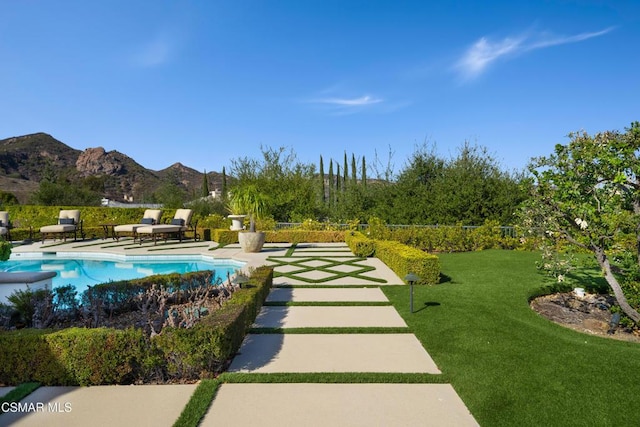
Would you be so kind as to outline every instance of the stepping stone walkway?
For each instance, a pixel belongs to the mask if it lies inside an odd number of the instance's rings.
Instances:
[[[399,333],[408,326],[391,305],[380,305],[389,302],[378,286],[403,283],[386,266],[377,264],[380,260],[356,258],[345,245],[304,245],[282,256],[267,259],[274,267],[274,287],[253,326],[256,333],[248,334],[228,371],[251,374],[280,373],[393,373],[440,374],[440,370],[415,336],[407,330]],[[370,384],[231,383],[222,385],[201,425],[322,426],[395,426],[399,425],[442,426],[478,426],[476,422],[452,387],[447,384]],[[376,328],[373,333],[339,333],[340,328]],[[317,328],[339,328],[319,334]],[[244,402],[246,410],[239,410],[238,401]],[[282,333],[288,329],[294,329],[296,333]],[[305,334],[305,328],[314,328]],[[290,285],[302,287],[277,287]]]

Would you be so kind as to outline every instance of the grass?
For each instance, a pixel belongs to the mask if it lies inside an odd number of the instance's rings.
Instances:
[[[40,382],[27,382],[19,385],[12,390],[4,396],[0,396],[0,404],[7,402],[18,402],[27,396],[40,387]],[[3,413],[1,405],[0,406],[0,414]]]
[[[640,383],[637,376],[640,371],[640,345],[582,334],[557,325],[543,318],[529,308],[528,298],[540,288],[543,280],[534,265],[540,256],[535,253],[493,250],[489,251],[439,255],[445,283],[431,287],[414,286],[414,314],[409,313],[409,293],[407,287],[382,287],[385,293],[454,387],[481,426],[625,426],[640,425]]]
[[[200,421],[205,415],[218,389],[221,382],[218,380],[202,380],[194,392],[178,419],[173,425],[173,427],[194,427],[198,425]]]

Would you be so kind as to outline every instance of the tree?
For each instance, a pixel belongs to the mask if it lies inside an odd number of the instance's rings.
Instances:
[[[333,202],[334,192],[334,180],[333,165],[333,161],[334,160],[330,159],[328,174],[328,195],[329,207],[332,208],[334,204]]]
[[[320,166],[319,164],[320,172],[319,170],[320,176],[321,200],[322,204],[324,204],[326,199],[325,198],[325,182],[324,169],[323,158],[324,157],[320,156]]]
[[[399,195],[396,202],[393,221],[404,224],[432,224],[443,223],[442,219],[434,215],[439,208],[435,206],[434,200],[436,196],[434,188],[443,177],[446,162],[435,155],[435,147],[427,147],[426,145],[415,150],[404,169],[399,175],[395,188]]]
[[[351,166],[351,171],[352,177],[351,182],[353,187],[355,187],[357,184],[357,178],[356,161],[355,154],[352,153]]]
[[[227,187],[227,179],[225,167],[223,165],[222,172],[222,179],[221,198],[224,204],[225,203],[227,199],[228,188]]]
[[[523,215],[528,225],[542,228],[545,238],[565,241],[591,252],[601,268],[607,282],[624,313],[636,323],[640,322],[640,313],[628,303],[620,282],[628,281],[638,283],[640,277],[640,122],[634,122],[624,133],[609,131],[590,136],[586,132],[569,133],[569,145],[556,145],[554,155],[534,159],[528,168],[534,177],[534,183],[531,201],[526,204]],[[619,270],[611,264],[614,252],[623,235],[633,235],[634,245],[626,250],[633,252],[633,262]]]
[[[179,178],[175,171],[170,171],[163,179],[161,184],[153,194],[154,198],[166,208],[182,208],[186,200],[188,199],[186,191],[180,187]]]
[[[365,188],[367,184],[366,169],[366,163],[364,155],[362,158],[362,164],[361,169],[362,179],[361,179],[363,188],[364,186]]]
[[[501,168],[499,163],[488,151],[485,147],[475,145],[465,142],[459,149],[458,156],[445,163],[441,176],[433,184],[432,208],[436,222],[443,224],[452,224],[461,223],[465,225],[479,225],[488,220],[495,220],[503,224],[511,224],[518,207],[526,197],[526,193],[522,191],[521,186],[522,177],[517,174],[512,175]]]
[[[346,151],[344,152],[343,169],[342,189],[342,191],[344,191],[348,184],[348,170],[347,155]]]
[[[0,207],[5,206],[13,205],[17,205],[20,203],[19,202],[17,198],[13,193],[5,191],[0,190]]]
[[[208,197],[209,195],[209,190],[208,177],[206,171],[207,170],[204,170],[203,177],[203,182],[201,192],[201,196],[204,197]]]
[[[317,203],[319,199],[315,164],[301,164],[293,150],[282,147],[277,149],[261,147],[262,153],[262,159],[241,158],[232,160],[231,174],[237,179],[231,192],[232,194],[236,186],[255,185],[259,191],[269,196],[270,200],[270,212],[276,221],[284,221],[301,220],[315,217],[318,209]]]

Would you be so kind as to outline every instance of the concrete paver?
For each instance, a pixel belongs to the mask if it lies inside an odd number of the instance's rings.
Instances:
[[[408,426],[466,427],[478,425],[452,387],[447,384],[223,384],[200,426],[245,426],[258,425],[264,427],[309,427]],[[247,405],[252,410],[238,410],[237,401]]]
[[[9,386],[7,387],[0,387],[0,396],[4,396],[5,395],[15,388],[16,387]]]
[[[177,419],[197,386],[193,385],[152,385],[128,386],[57,387],[40,387],[20,402],[24,403],[33,403],[36,410],[28,412],[8,412],[0,415],[0,426],[37,427],[46,426],[50,427],[87,426],[97,427],[130,426],[171,426]]]
[[[388,302],[387,298],[379,288],[273,288],[267,298],[266,302]]]
[[[253,326],[257,328],[298,328],[321,327],[407,327],[406,323],[392,306],[264,306],[258,316]]]
[[[441,373],[431,358],[413,334],[248,334],[232,363],[228,371],[233,372],[268,373],[279,372],[379,372],[424,373],[437,374]]]

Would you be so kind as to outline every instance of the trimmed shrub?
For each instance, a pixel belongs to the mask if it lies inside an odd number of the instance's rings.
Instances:
[[[0,261],[5,261],[9,259],[11,252],[11,250],[12,246],[10,242],[4,241],[0,241]]]
[[[149,355],[148,342],[141,330],[118,330],[101,328],[96,329],[71,328],[59,331],[43,330],[24,330],[0,333],[0,382],[7,384],[17,384],[29,381],[38,381],[45,385],[79,385],[122,384],[129,383],[138,377],[145,376],[140,367],[146,365],[145,358]]]
[[[381,241],[379,240],[375,242],[375,255],[398,275],[401,279],[407,274],[411,272],[417,275],[420,279],[416,284],[435,284],[439,283],[440,277],[440,267],[438,257],[400,243],[391,241]]]
[[[376,248],[374,240],[367,237],[363,234],[356,231],[352,231],[345,233],[345,241],[354,255],[361,257],[368,257],[373,256]]]
[[[310,243],[325,243],[344,242],[344,238],[345,232],[341,231],[298,230],[292,229],[286,229],[288,230],[270,231],[265,231],[265,241],[271,243],[299,243],[303,242]],[[212,240],[219,243],[222,246],[235,243],[238,243],[238,231],[234,231],[222,229],[216,229],[212,231]]]
[[[267,267],[259,267],[252,273],[248,283],[244,288],[234,292],[233,298],[226,302],[222,308],[205,317],[202,321],[193,328],[185,329],[167,328],[153,339],[155,344],[161,352],[166,363],[166,373],[169,378],[194,379],[212,376],[232,357],[239,348],[246,333],[253,323],[272,286],[273,278],[273,268]]]
[[[224,246],[229,244],[238,243],[238,231],[234,231],[226,229],[213,229],[211,237],[214,242],[217,242],[220,246]]]
[[[150,380],[183,379],[195,379],[213,376],[222,369],[239,348],[246,332],[253,322],[272,285],[273,269],[265,266],[257,269],[252,273],[249,282],[243,289],[237,290],[221,308],[204,317],[194,327],[187,329],[165,327],[161,333],[149,339],[141,329],[73,328],[58,331],[26,329],[15,331],[0,332],[0,384],[17,384],[29,381],[37,381],[45,385],[77,385],[126,384]]]
[[[266,242],[275,243],[326,243],[345,242],[345,232],[341,231],[308,230],[284,229],[286,230],[271,231],[267,231],[265,239]]]

